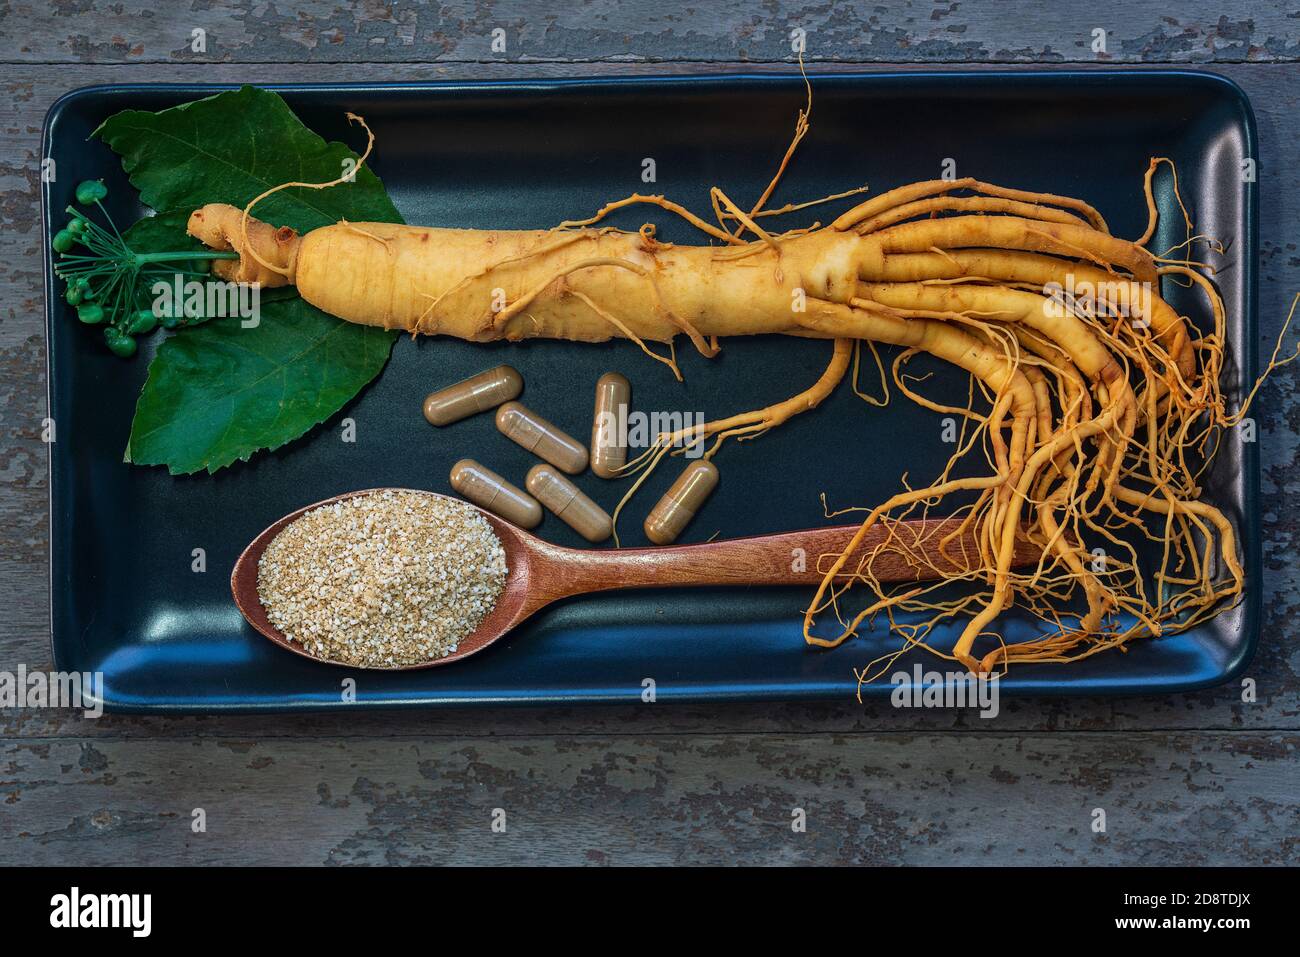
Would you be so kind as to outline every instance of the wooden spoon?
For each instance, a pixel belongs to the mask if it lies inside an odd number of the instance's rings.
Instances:
[[[822,528],[679,546],[597,550],[570,549],[545,542],[485,510],[477,509],[494,529],[505,551],[509,571],[502,595],[474,633],[461,640],[454,654],[422,663],[373,670],[415,670],[457,662],[493,644],[546,605],[562,598],[613,589],[721,585],[816,585],[824,575],[817,570],[820,555],[841,553],[858,529],[858,525]],[[946,551],[956,562],[938,553],[938,540],[957,526],[954,519],[911,520],[895,525],[895,543],[872,558],[871,570],[881,582],[935,580],[943,572],[960,573],[969,569],[961,561],[978,553],[968,532],[953,541]],[[231,584],[235,603],[251,625],[272,642],[303,657],[338,665],[343,664],[313,655],[280,632],[269,619],[258,592],[258,564],[265,549],[284,527],[311,509],[384,489],[369,489],[339,495],[288,514],[261,532],[241,553],[232,571]],[[869,531],[859,551],[864,556],[885,540],[886,530],[877,526]],[[1027,542],[1019,542],[1015,558],[1016,565],[1037,561],[1041,553]],[[806,570],[796,570],[801,552]]]

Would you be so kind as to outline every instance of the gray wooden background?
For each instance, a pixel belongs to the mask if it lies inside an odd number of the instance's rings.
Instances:
[[[1259,697],[1247,704],[1239,687],[1161,698],[1004,701],[998,720],[854,704],[673,706],[275,717],[101,718],[48,710],[0,711],[0,863],[850,863],[1297,864],[1300,730],[1296,492],[1300,421],[1295,377],[1289,369],[1267,385],[1257,407],[1263,463],[1266,613],[1262,648],[1251,669]],[[1300,159],[1300,0],[1045,3],[1033,0],[818,4],[721,0],[680,9],[660,0],[592,0],[554,6],[510,0],[460,2],[270,3],[11,0],[0,7],[0,541],[0,670],[49,667],[46,462],[39,425],[46,412],[38,165],[41,120],[59,94],[86,84],[164,81],[371,81],[791,69],[789,30],[805,28],[812,70],[1002,65],[1174,64],[1212,69],[1242,84],[1253,100],[1260,127],[1262,218],[1261,346],[1270,348],[1300,282],[1297,170]],[[491,810],[507,809],[507,833],[491,832]],[[1106,54],[1091,52],[1094,27],[1108,31]],[[791,832],[794,807],[807,810],[807,833]],[[506,30],[507,54],[491,52],[490,33]],[[1107,833],[1093,834],[1091,812],[1106,810]],[[206,810],[206,834],[189,827],[194,808]],[[207,52],[190,51],[195,28],[206,30]]]

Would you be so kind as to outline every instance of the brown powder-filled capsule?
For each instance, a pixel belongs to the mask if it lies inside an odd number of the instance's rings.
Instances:
[[[505,436],[546,461],[571,474],[581,473],[588,464],[588,451],[582,444],[554,425],[519,403],[511,401],[500,407],[496,415],[496,425]]]
[[[625,417],[630,398],[630,383],[624,376],[616,372],[609,372],[602,376],[596,384],[590,458],[592,471],[598,476],[608,479],[618,477],[620,468],[625,464],[627,456],[626,435],[619,427],[620,421]]]
[[[445,426],[474,414],[488,410],[517,397],[522,392],[523,380],[519,373],[509,365],[501,365],[426,396],[423,406],[424,417],[434,426]]]
[[[608,539],[612,533],[612,520],[604,510],[587,496],[571,481],[550,465],[538,464],[528,472],[525,483],[527,490],[558,517],[590,542],[597,543]]]
[[[451,468],[450,483],[456,491],[471,502],[498,515],[523,528],[529,529],[539,524],[543,514],[540,504],[529,495],[509,483],[497,474],[471,459],[461,459]]]
[[[700,460],[689,465],[651,511],[644,523],[645,534],[654,544],[664,545],[671,544],[687,526],[719,482],[718,469],[710,461]]]

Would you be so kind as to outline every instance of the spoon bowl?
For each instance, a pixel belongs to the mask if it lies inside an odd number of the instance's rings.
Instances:
[[[235,603],[249,624],[264,637],[285,650],[314,661],[350,668],[360,667],[316,656],[274,627],[262,602],[258,588],[259,562],[271,541],[288,525],[314,508],[381,491],[412,491],[441,498],[475,509],[490,525],[504,548],[508,572],[505,585],[494,606],[472,633],[462,638],[452,654],[416,664],[364,669],[387,671],[419,670],[455,663],[492,645],[545,606],[562,598],[612,589],[717,585],[814,585],[823,579],[817,557],[842,552],[860,528],[857,524],[668,547],[593,550],[567,548],[548,543],[485,510],[457,498],[419,490],[376,488],[345,493],[301,508],[275,521],[252,540],[236,560],[230,580]],[[973,538],[963,532],[940,555],[937,542],[957,527],[953,519],[903,521],[894,526],[894,542],[870,556],[870,569],[881,582],[923,581],[969,570],[968,559],[978,555]],[[869,554],[886,540],[885,528],[873,527],[855,553]],[[1039,550],[1024,540],[1018,541],[1014,560],[1017,566],[1038,560]]]
[[[430,492],[420,493],[444,498],[474,509],[491,525],[504,550],[508,571],[503,589],[492,609],[473,632],[461,639],[455,652],[443,657],[418,664],[366,669],[392,671],[423,669],[451,663],[479,651],[513,628],[542,606],[529,601],[529,585],[532,575],[534,545],[544,543],[496,515],[462,500]],[[239,556],[232,571],[231,584],[234,601],[249,624],[267,639],[289,651],[312,660],[343,667],[360,667],[317,656],[284,634],[272,623],[260,597],[258,586],[259,563],[267,547],[284,528],[311,510],[353,498],[393,489],[374,488],[341,494],[301,508],[280,518],[254,538]]]

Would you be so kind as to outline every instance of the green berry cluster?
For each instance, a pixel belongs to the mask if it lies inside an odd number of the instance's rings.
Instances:
[[[182,316],[157,316],[151,308],[149,290],[154,281],[178,274],[189,278],[207,275],[212,258],[232,258],[238,254],[212,252],[136,253],[126,244],[103,205],[109,191],[101,180],[86,180],[77,185],[74,198],[81,209],[68,206],[69,221],[50,239],[51,249],[58,257],[53,269],[66,283],[64,298],[83,324],[103,327],[103,339],[110,352],[127,359],[137,353],[137,339],[161,326],[172,330],[186,321]],[[96,224],[85,211],[93,207],[103,216],[108,228]]]

